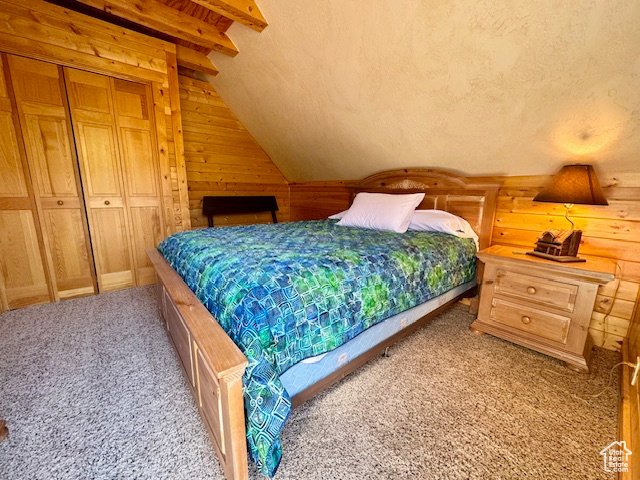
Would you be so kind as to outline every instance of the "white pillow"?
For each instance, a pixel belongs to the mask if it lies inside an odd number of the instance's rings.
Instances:
[[[356,227],[404,233],[408,229],[414,210],[424,200],[425,193],[407,194],[389,194],[361,192],[357,194],[351,206],[344,216],[337,224],[341,226]]]
[[[448,212],[439,210],[416,210],[413,215],[408,229],[414,231],[427,231],[448,233],[463,238],[470,238],[474,239],[477,248],[479,248],[479,238],[467,221],[462,218]]]
[[[349,211],[347,210],[340,212],[332,215],[327,218],[329,219],[341,219],[345,216],[344,215]]]

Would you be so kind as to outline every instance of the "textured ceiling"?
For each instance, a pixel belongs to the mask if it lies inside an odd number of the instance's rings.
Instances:
[[[554,173],[563,163],[580,161],[594,163],[598,172],[640,172],[640,2],[625,0],[530,1],[466,0],[349,0],[258,0],[258,4],[270,25],[261,33],[234,24],[227,32],[242,53],[233,58],[210,54],[222,73],[209,81],[290,181],[345,179],[359,178],[390,167],[431,166],[471,175],[521,175]]]

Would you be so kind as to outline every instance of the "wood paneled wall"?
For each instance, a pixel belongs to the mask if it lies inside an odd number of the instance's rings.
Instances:
[[[180,76],[180,94],[184,134],[184,140],[191,223],[193,228],[207,226],[207,218],[202,216],[202,197],[206,195],[275,195],[279,206],[277,216],[279,221],[290,221],[289,202],[289,188],[285,178],[218,95],[210,84],[187,76]],[[271,222],[271,214],[267,212],[262,214],[216,216],[213,221],[216,226]]]
[[[291,217],[291,221],[299,221],[325,219],[329,216],[349,208],[350,202],[350,192],[346,185],[350,183],[355,183],[355,181],[333,181],[329,182],[316,182],[294,183],[290,183]]]
[[[167,233],[189,227],[187,188],[184,161],[175,45],[125,29],[85,15],[39,0],[0,0],[0,51],[29,57],[133,81],[149,83],[152,89],[154,114],[158,141],[158,156],[161,170],[163,205],[167,220]]]
[[[619,263],[618,279],[600,289],[592,317],[590,331],[596,345],[619,351],[622,340],[628,335],[632,318],[637,307],[640,285],[640,174],[628,174],[599,178],[610,205],[601,207],[576,205],[569,213],[577,228],[583,229],[583,242],[580,248],[580,255],[586,257],[602,257],[614,259]],[[546,176],[528,176],[524,177],[483,177],[484,180],[502,181],[503,185],[499,193],[498,210],[494,225],[493,244],[531,247],[541,231],[552,228],[570,228],[564,217],[564,207],[558,204],[534,203],[532,199],[552,177]],[[329,215],[348,208],[349,202],[348,181],[338,182],[312,182],[291,184],[291,221],[325,218]],[[640,352],[640,317],[630,338],[633,352]]]

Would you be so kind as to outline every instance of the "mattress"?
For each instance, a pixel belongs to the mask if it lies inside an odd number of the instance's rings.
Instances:
[[[334,372],[347,363],[406,328],[442,305],[472,288],[476,285],[475,279],[428,301],[387,319],[366,330],[353,339],[332,351],[303,360],[290,368],[279,377],[291,398]]]

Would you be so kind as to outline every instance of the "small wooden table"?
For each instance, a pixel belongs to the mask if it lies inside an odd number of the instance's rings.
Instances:
[[[475,333],[488,333],[564,361],[569,368],[588,373],[592,344],[588,331],[599,285],[603,285],[615,279],[615,262],[603,259],[592,260],[582,263],[560,263],[524,254],[528,250],[495,245],[479,252],[477,257],[485,264],[477,319],[469,328]]]

